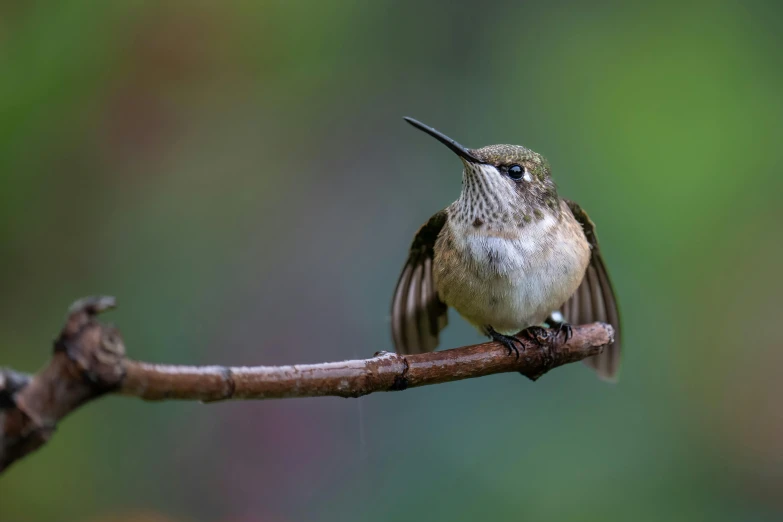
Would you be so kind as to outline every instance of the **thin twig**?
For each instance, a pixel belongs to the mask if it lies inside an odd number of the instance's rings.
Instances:
[[[611,326],[601,323],[573,326],[573,334],[568,340],[556,330],[550,330],[540,344],[523,338],[524,349],[518,358],[509,354],[506,348],[494,342],[429,353],[405,356],[381,351],[368,359],[305,365],[236,367],[160,365],[134,361],[125,357],[124,344],[117,330],[96,320],[97,314],[114,306],[114,298],[93,297],[80,300],[71,306],[65,326],[55,342],[54,354],[48,365],[31,377],[11,370],[0,369],[0,473],[13,462],[42,446],[50,437],[58,421],[81,405],[106,393],[116,393],[151,400],[173,399],[209,401],[329,396],[356,397],[382,391],[394,391],[499,373],[517,371],[534,380],[553,368],[598,354],[614,338]]]

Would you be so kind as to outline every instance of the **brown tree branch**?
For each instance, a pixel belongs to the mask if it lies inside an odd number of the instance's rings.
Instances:
[[[522,340],[525,348],[519,358],[509,355],[506,348],[497,343],[487,343],[437,352],[404,356],[381,351],[369,359],[306,365],[237,367],[211,366],[175,366],[151,364],[127,359],[123,342],[116,328],[96,321],[97,314],[114,306],[114,299],[109,297],[93,297],[79,300],[71,306],[66,323],[55,343],[53,356],[47,366],[31,376],[0,368],[0,472],[14,462],[43,445],[52,434],[58,421],[81,405],[106,393],[116,393],[151,400],[179,399],[208,401],[326,396],[357,397],[378,391],[393,391],[505,372],[517,371],[534,380],[553,368],[598,354],[614,338],[611,326],[601,323],[573,327],[573,337],[566,339],[555,330],[549,330],[539,346],[534,341]]]

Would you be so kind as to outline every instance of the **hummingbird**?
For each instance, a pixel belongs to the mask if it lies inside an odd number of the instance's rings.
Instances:
[[[543,156],[523,146],[502,144],[468,149],[442,133],[412,118],[404,117],[405,121],[446,145],[462,162],[462,187],[459,199],[433,215],[416,233],[393,296],[391,313],[392,335],[396,351],[405,355],[435,350],[439,343],[439,333],[447,324],[448,307],[452,307],[483,334],[504,345],[511,355],[524,348],[520,336],[540,343],[546,337],[545,324],[570,336],[572,323],[608,322],[615,330],[615,339],[603,352],[584,361],[604,380],[615,381],[620,361],[620,320],[617,301],[599,246],[593,222],[577,203],[560,197],[551,176],[550,164]]]

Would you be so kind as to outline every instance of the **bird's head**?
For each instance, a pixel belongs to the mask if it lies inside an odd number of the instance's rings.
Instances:
[[[414,119],[405,117],[407,122],[437,139],[459,156],[463,164],[463,182],[461,198],[455,204],[455,209],[460,215],[460,219],[470,222],[478,228],[486,224],[491,227],[493,223],[521,226],[542,218],[544,213],[559,212],[559,202],[555,185],[551,177],[549,164],[543,156],[523,146],[515,145],[491,145],[476,149],[466,148],[442,133]]]

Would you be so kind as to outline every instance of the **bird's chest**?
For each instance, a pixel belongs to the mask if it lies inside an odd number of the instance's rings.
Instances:
[[[490,325],[501,333],[513,334],[529,326],[542,323],[550,312],[558,308],[575,292],[582,280],[590,255],[589,246],[580,228],[577,233],[544,220],[521,233],[506,236],[469,233],[460,236],[458,231],[450,230],[436,243],[433,267],[434,282],[442,300],[454,308],[469,321],[480,328]]]

